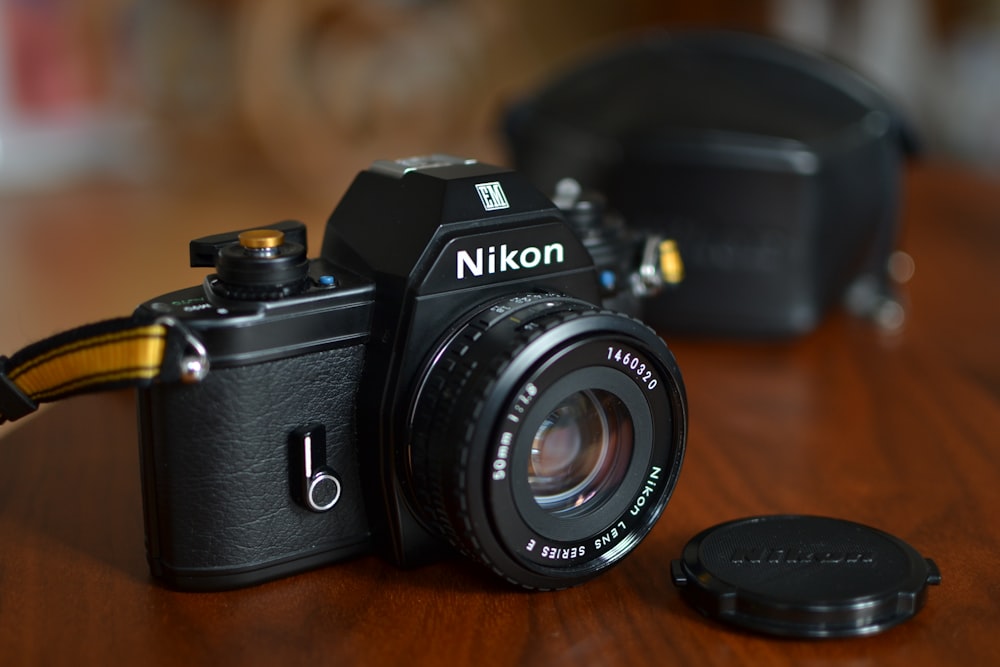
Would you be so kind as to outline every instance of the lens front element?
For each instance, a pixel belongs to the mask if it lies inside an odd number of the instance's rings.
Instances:
[[[528,484],[539,507],[554,515],[585,511],[600,505],[618,489],[631,458],[634,431],[628,410],[619,398],[607,391],[598,388],[575,392],[562,401],[545,419],[533,438],[528,469]]]

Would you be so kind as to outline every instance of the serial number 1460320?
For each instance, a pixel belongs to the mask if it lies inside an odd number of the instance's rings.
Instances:
[[[643,360],[637,355],[619,348],[608,346],[608,360],[617,362],[629,370],[635,373],[638,380],[650,390],[655,389],[658,384],[657,378],[653,376],[653,372]]]

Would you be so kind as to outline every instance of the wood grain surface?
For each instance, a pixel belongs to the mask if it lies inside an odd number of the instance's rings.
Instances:
[[[224,593],[178,593],[152,582],[145,565],[133,396],[127,392],[75,398],[0,430],[0,665],[146,664],[527,665],[897,665],[995,665],[1000,653],[1000,219],[1000,181],[932,164],[916,168],[908,181],[903,246],[916,260],[916,273],[907,288],[908,320],[903,332],[888,336],[838,311],[810,336],[781,342],[669,339],[686,379],[691,413],[688,454],[676,493],[653,532],[621,565],[590,583],[554,594],[515,591],[459,559],[401,572],[373,555],[256,587]],[[324,210],[298,210],[291,192],[247,185],[154,195],[115,187],[0,202],[0,352],[7,353],[59,329],[125,312],[147,297],[201,279],[184,266],[185,242],[193,236],[290,216],[307,218],[317,248]],[[815,641],[777,640],[735,631],[699,616],[682,601],[670,580],[669,565],[690,537],[714,523],[749,515],[781,512],[829,515],[866,523],[897,535],[937,562],[943,577],[916,618],[880,635],[859,639]]]

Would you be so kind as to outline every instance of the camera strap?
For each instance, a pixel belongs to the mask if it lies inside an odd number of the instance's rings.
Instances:
[[[198,381],[207,373],[208,361],[204,346],[183,326],[169,318],[130,317],[113,319],[87,325],[61,333],[28,346],[9,358],[0,355],[0,424],[18,419],[35,411],[40,403],[54,401],[77,394],[129,387],[145,387],[155,382]]]

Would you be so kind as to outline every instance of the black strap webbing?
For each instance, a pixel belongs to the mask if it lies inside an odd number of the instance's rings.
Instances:
[[[170,381],[180,379],[182,371],[181,359],[192,342],[190,334],[173,322],[153,321],[136,318],[119,318],[83,326],[30,345],[9,358],[0,356],[0,424],[18,419],[36,410],[40,403],[61,399],[75,394],[133,386],[147,386],[156,381]]]

